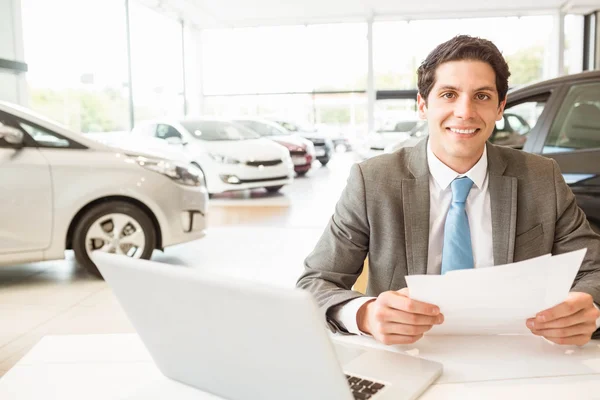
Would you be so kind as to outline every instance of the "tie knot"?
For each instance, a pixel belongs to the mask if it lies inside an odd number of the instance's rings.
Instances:
[[[452,181],[451,185],[453,197],[452,198],[453,203],[464,203],[466,200],[470,190],[473,184],[473,182],[470,178],[466,177],[456,178],[456,179]]]

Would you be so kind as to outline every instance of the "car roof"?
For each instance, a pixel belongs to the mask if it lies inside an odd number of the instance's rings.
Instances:
[[[591,82],[600,82],[600,70],[596,70],[592,71],[588,71],[580,73],[567,75],[542,81],[524,86],[509,90],[508,95],[509,99],[516,97],[521,97],[533,93],[548,91],[565,84],[569,84]]]

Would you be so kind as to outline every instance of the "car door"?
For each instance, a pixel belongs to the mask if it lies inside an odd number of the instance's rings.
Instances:
[[[0,127],[22,130],[26,141],[21,145],[10,144],[4,138],[0,140],[0,255],[23,252],[38,251],[46,249],[50,245],[53,213],[52,208],[52,184],[50,167],[43,155],[31,139],[11,115],[0,112]]]
[[[542,155],[556,160],[566,181],[571,187],[577,198],[577,203],[584,211],[590,220],[600,225],[600,82],[586,82],[571,84],[560,107],[548,129],[544,131],[543,144],[541,151]]]

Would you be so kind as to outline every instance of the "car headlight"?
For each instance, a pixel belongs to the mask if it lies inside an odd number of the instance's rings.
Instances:
[[[214,160],[220,163],[227,164],[238,164],[241,162],[240,161],[233,158],[222,155],[217,154],[209,153],[209,156]]]
[[[131,159],[140,166],[155,172],[165,175],[177,183],[188,186],[205,186],[204,174],[200,169],[190,164],[184,164],[179,162],[161,159],[150,159],[143,157],[132,157]]]

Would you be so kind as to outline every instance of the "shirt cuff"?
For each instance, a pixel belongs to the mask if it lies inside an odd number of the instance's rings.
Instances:
[[[335,308],[331,313],[332,318],[339,323],[341,323],[348,332],[353,334],[365,336],[370,336],[370,335],[359,330],[356,319],[358,311],[362,305],[371,300],[376,299],[376,297],[360,297],[349,301],[341,306]]]
[[[600,316],[596,321],[596,329],[600,329]],[[596,308],[596,309],[600,310],[600,306],[594,302],[595,303],[593,303]]]

